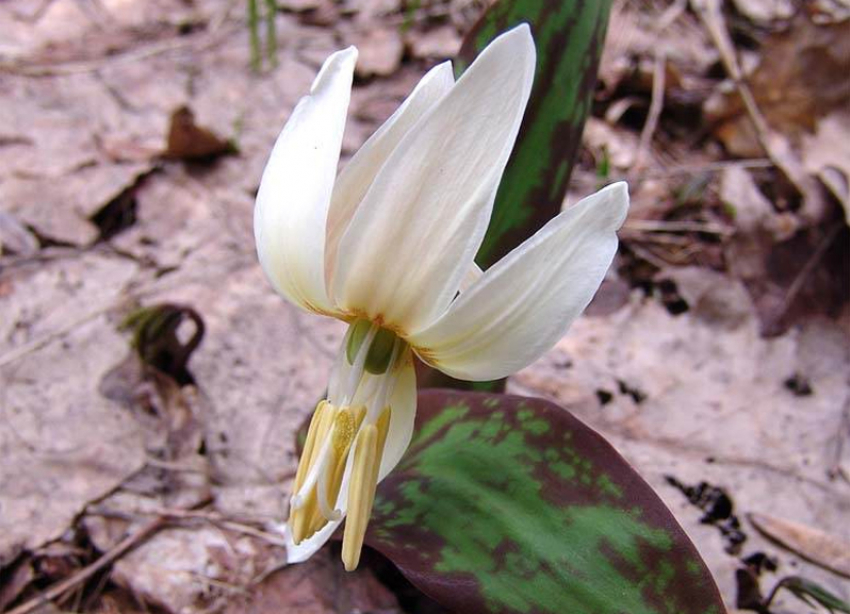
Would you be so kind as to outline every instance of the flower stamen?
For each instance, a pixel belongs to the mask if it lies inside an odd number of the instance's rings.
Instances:
[[[349,329],[341,349],[341,358],[328,399],[319,403],[311,421],[295,480],[294,494],[291,500],[290,526],[293,540],[296,545],[320,531],[327,523],[341,520],[345,508],[351,513],[346,525],[343,557],[347,568],[352,569],[357,566],[371,510],[391,417],[390,402],[395,385],[398,362],[407,350],[405,340],[367,320],[357,320]],[[343,505],[338,505],[344,482],[348,484]]]
[[[353,468],[349,484],[348,501],[348,515],[343,536],[342,558],[346,571],[353,571],[359,562],[366,530],[374,501],[378,475],[391,417],[391,410],[388,405],[383,411],[375,424],[368,424],[361,429],[355,446]]]

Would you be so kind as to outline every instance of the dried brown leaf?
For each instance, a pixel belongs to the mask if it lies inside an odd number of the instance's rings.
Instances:
[[[765,514],[752,513],[747,516],[755,527],[768,538],[791,550],[810,561],[845,577],[850,578],[850,542],[845,541],[842,537],[822,531],[804,524]]]
[[[166,150],[163,155],[168,158],[192,160],[193,159],[209,159],[235,152],[234,145],[229,140],[223,139],[207,128],[197,125],[193,111],[184,105],[172,112]]]

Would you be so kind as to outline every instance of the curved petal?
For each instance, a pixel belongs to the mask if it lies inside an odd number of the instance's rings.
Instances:
[[[263,174],[254,211],[254,228],[259,260],[268,278],[277,291],[291,302],[309,311],[328,313],[334,311],[325,286],[324,259],[327,216],[336,174],[357,53],[354,47],[335,53],[328,58],[313,83],[310,94],[302,98],[293,111],[277,140]]]
[[[533,81],[535,50],[528,26],[524,24],[495,39],[432,110],[401,141],[381,169],[353,217],[341,241],[336,266],[331,293],[338,305],[351,313],[358,313],[405,333],[421,328],[436,319],[451,302],[482,240],[498,184],[517,135]]]
[[[451,62],[445,62],[430,70],[420,81],[408,97],[392,115],[361,147],[344,168],[337,179],[328,215],[327,240],[325,255],[326,279],[330,287],[340,241],[358,206],[388,157],[402,139],[410,130],[455,84]]]
[[[468,291],[474,284],[478,282],[483,275],[483,271],[477,264],[473,262],[468,269],[461,282],[459,288],[459,292],[462,293]]]
[[[286,562],[289,564],[299,563],[307,560],[327,542],[337,528],[342,523],[342,519],[328,522],[324,527],[310,537],[302,541],[296,545],[293,540],[288,522],[283,528],[285,549],[286,549]],[[343,488],[347,488],[347,484],[343,484]]]
[[[398,463],[407,449],[411,440],[414,427],[417,400],[416,381],[412,355],[408,349],[400,367],[400,372],[391,396],[390,403],[392,414],[378,477],[378,481],[382,480]]]
[[[467,380],[491,380],[504,377],[530,364],[556,343],[591,300],[603,279],[617,250],[616,230],[622,225],[628,211],[628,193],[626,184],[622,182],[607,187],[564,211],[486,272],[476,284],[458,298],[439,321],[408,338],[423,359],[436,368],[454,377]]]

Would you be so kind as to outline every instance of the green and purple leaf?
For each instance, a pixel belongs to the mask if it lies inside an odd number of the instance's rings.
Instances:
[[[500,395],[433,390],[420,393],[416,429],[410,448],[398,467],[380,484],[366,542],[387,556],[418,588],[448,608],[466,614],[490,613],[649,614],[721,614],[725,611],[712,578],[690,541],[652,489],[602,437],[587,427],[562,408],[544,400]]]
[[[499,0],[482,17],[466,37],[457,61],[458,70],[462,71],[497,35],[523,22],[529,23],[536,43],[538,59],[534,86],[518,139],[500,186],[489,228],[476,260],[485,269],[493,264],[559,213],[564,199],[586,119],[590,111],[612,0],[564,0],[557,2],[538,0]]]

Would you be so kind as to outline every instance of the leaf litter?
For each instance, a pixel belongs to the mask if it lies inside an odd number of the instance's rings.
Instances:
[[[0,86],[7,124],[0,139],[2,213],[0,271],[0,452],[0,603],[14,608],[112,554],[125,538],[142,535],[138,546],[57,596],[59,607],[96,611],[276,611],[297,594],[306,612],[340,612],[351,607],[391,612],[399,607],[367,567],[352,579],[336,573],[327,554],[305,567],[282,568],[274,526],[286,515],[285,497],[295,460],[291,434],[318,397],[340,329],[303,320],[268,290],[256,267],[250,221],[253,193],[276,133],[327,53],[358,35],[381,62],[360,76],[344,150],[349,155],[400,100],[425,67],[450,55],[487,2],[280,2],[278,67],[252,75],[248,39],[240,9],[223,0],[199,5],[163,0],[153,4],[45,2],[39,10],[18,2],[3,4]],[[837,2],[791,3],[738,0],[721,7],[722,24],[741,73],[736,79],[699,11],[701,3],[616,2],[598,92],[573,181],[577,194],[619,177],[630,178],[634,202],[616,271],[602,289],[597,304],[550,356],[511,380],[515,390],[554,397],[611,440],[659,492],[700,549],[731,607],[737,601],[736,575],[757,552],[777,561],[754,580],[762,596],[783,577],[798,592],[811,584],[847,602],[847,583],[814,563],[806,539],[786,550],[752,530],[759,514],[807,527],[826,540],[848,540],[845,523],[850,481],[848,370],[848,196],[850,124],[846,116],[846,18]],[[118,326],[135,308],[166,303],[192,309],[203,322],[206,335],[180,373],[142,361]],[[731,498],[747,539],[736,559],[664,475],[691,485],[707,482]],[[168,147],[172,113],[189,109],[185,144]],[[767,131],[762,143],[741,95],[748,88]],[[777,592],[771,608],[794,608],[797,602],[787,588]],[[176,158],[235,153],[183,163],[159,157],[169,149]],[[350,596],[337,603],[326,600],[328,585]],[[374,27],[386,33],[373,41],[361,35]],[[139,534],[160,518],[156,532]]]

